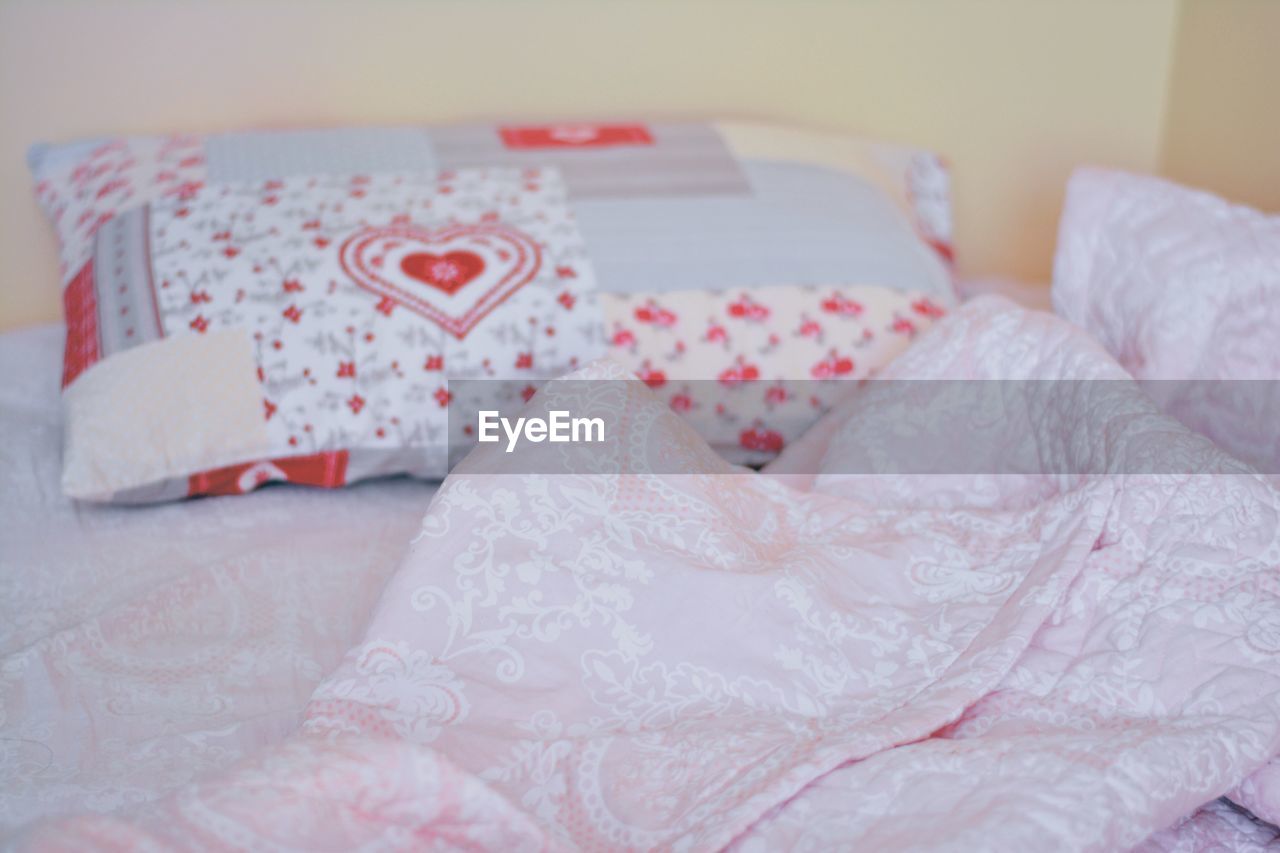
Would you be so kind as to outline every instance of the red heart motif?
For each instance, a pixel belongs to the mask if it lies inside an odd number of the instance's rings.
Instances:
[[[348,236],[339,247],[339,263],[357,285],[379,297],[378,309],[387,313],[398,304],[419,314],[461,339],[496,307],[536,277],[543,264],[541,245],[529,235],[500,222],[458,223],[432,229],[408,223],[366,227]]]
[[[401,269],[407,275],[451,295],[473,280],[482,273],[485,267],[484,260],[474,252],[463,250],[454,250],[441,255],[424,252],[419,252],[406,255],[401,259]]]

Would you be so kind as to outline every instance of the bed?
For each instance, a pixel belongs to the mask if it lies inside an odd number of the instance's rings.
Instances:
[[[440,533],[451,503],[464,509],[479,541],[500,543],[509,497],[478,507],[467,496],[469,471],[454,481],[451,498],[422,518],[436,488],[408,479],[378,480],[331,492],[278,484],[244,496],[204,498],[152,507],[76,506],[57,489],[59,417],[54,390],[62,332],[53,326],[0,336],[0,365],[20,379],[5,390],[2,471],[8,484],[3,511],[4,609],[3,685],[4,827],[35,848],[364,843],[413,846],[415,838],[482,850],[594,845],[601,817],[583,825],[537,805],[564,757],[553,737],[542,759],[523,758],[504,775],[477,771],[465,740],[441,740],[439,720],[533,701],[515,682],[496,706],[478,694],[485,667],[472,673],[469,699],[414,653],[415,632],[397,611],[424,575],[466,589],[467,526],[430,545]],[[997,690],[921,742],[942,718],[917,696],[920,721],[896,724],[886,735],[901,745],[881,752],[860,734],[828,743],[822,760],[807,760],[745,800],[695,784],[719,806],[682,814],[679,834],[668,837],[653,820],[671,805],[609,793],[610,808],[634,821],[608,844],[740,849],[826,848],[856,836],[889,846],[966,847],[999,828],[1007,842],[1054,836],[1110,847],[1141,842],[1144,850],[1259,849],[1275,841],[1277,831],[1225,797],[1190,809],[1239,762],[1258,762],[1260,716],[1176,730],[1132,729],[1126,719],[1145,705],[1141,697],[1112,696],[1077,722],[1043,717],[1037,706],[1067,710],[1072,681],[1099,664],[1073,663],[1066,694],[1037,697],[1038,668],[1056,669],[1063,649],[1095,641],[1083,635],[1023,634],[1028,649]],[[1026,619],[1070,627],[1085,608],[1102,628],[1136,606],[1146,610],[1141,647],[1159,649],[1182,629],[1159,614],[1162,605],[1117,549],[1097,556],[1104,538],[1086,526],[1060,543],[1070,550],[1097,539],[1083,571],[1122,580],[1105,608],[1089,583],[1053,589],[1063,576],[997,619]],[[1093,346],[1060,322],[989,296],[957,312],[977,339],[1024,337],[1047,351]],[[999,644],[965,651],[976,670],[945,689],[962,691],[999,674]],[[1188,750],[1201,750],[1215,770],[1178,776],[1187,793],[1159,789],[1150,775],[1187,767]],[[924,377],[956,343],[936,338],[899,370]],[[1234,651],[1204,678],[1264,682],[1263,669],[1233,671]],[[690,661],[750,662],[736,648],[724,656],[691,635]],[[458,636],[485,642],[486,625],[438,618],[431,621]],[[1074,795],[1070,809],[1038,785],[1047,766]],[[1080,759],[1096,750],[1094,726],[1123,758],[1115,764]],[[610,772],[621,772],[663,743],[636,741],[637,753]],[[759,805],[763,797],[809,778],[770,810]],[[1102,640],[1096,659],[1139,660]],[[481,493],[515,486],[480,470]],[[715,490],[721,500],[745,488],[737,474]],[[1076,505],[1065,516],[1071,528],[1091,514]],[[666,767],[673,784],[699,765]],[[780,500],[777,489],[755,482],[759,499]],[[695,587],[681,587],[675,598],[697,606]],[[1118,783],[1122,804],[1094,793]],[[473,724],[493,738],[498,716]],[[978,583],[976,602],[1004,588]],[[509,605],[525,609],[514,577]],[[540,587],[554,603],[558,588],[545,577]],[[806,615],[796,641],[819,624]],[[1140,512],[1124,522],[1144,536]],[[1212,565],[1212,546],[1192,558]],[[956,583],[944,575],[923,580],[928,585]],[[1211,632],[1226,627],[1205,609]],[[752,610],[771,625],[763,599]],[[570,638],[551,648],[577,654]],[[449,601],[443,585],[426,600]],[[1163,770],[1153,750],[1174,756]],[[831,587],[834,602],[850,595]]]
[[[43,327],[0,337],[0,363],[23,376],[2,398],[6,432],[4,530],[5,591],[4,686],[5,825],[33,848],[231,847],[268,844],[411,847],[418,841],[478,849],[637,847],[824,849],[858,837],[883,845],[969,848],[997,832],[1010,843],[1145,849],[1260,849],[1276,840],[1275,828],[1213,794],[1265,760],[1274,732],[1266,597],[1235,602],[1240,612],[1223,611],[1197,578],[1229,565],[1265,586],[1266,567],[1217,548],[1230,527],[1266,559],[1268,490],[1198,437],[1178,440],[1221,478],[1195,485],[1164,478],[1115,489],[1103,482],[1032,501],[1030,523],[1019,523],[1015,493],[1001,497],[1013,515],[965,515],[965,493],[894,487],[871,497],[881,515],[923,500],[923,517],[887,531],[879,550],[889,566],[910,565],[911,597],[899,599],[897,571],[826,578],[789,568],[756,514],[778,505],[837,518],[831,529],[806,523],[815,548],[843,530],[861,538],[839,501],[868,501],[859,479],[828,478],[809,497],[730,470],[708,450],[693,447],[695,467],[712,477],[713,501],[685,503],[668,539],[644,531],[681,500],[668,493],[607,519],[662,578],[631,565],[626,584],[549,619],[567,590],[551,566],[571,566],[600,529],[573,516],[547,517],[613,477],[557,480],[548,496],[497,450],[451,479],[435,502],[431,485],[391,479],[329,493],[281,485],[250,494],[138,508],[69,506],[56,487],[59,434],[53,388],[61,334]],[[997,371],[1009,346],[1036,346],[1048,364],[1096,364],[1106,379],[1117,370],[1085,336],[1058,320],[989,296],[962,308],[949,326],[894,365],[901,375],[948,375],[944,352],[982,379],[964,353],[983,352]],[[512,716],[550,701],[570,720],[601,700],[575,698],[578,658],[612,707],[647,724],[615,730],[607,717],[581,716],[566,740],[552,711]],[[1143,509],[1152,503],[1238,506],[1239,513],[1170,539]],[[1194,634],[1181,670],[1153,669],[1147,695],[1107,688]],[[731,532],[721,576],[680,529]],[[567,541],[552,546],[553,564],[519,567],[539,534],[520,520],[534,516]],[[753,632],[759,654],[718,642],[744,613],[782,633]],[[977,560],[968,576],[933,570],[935,537],[952,563],[967,548]],[[1008,572],[1049,543],[1054,556],[1014,586]],[[767,686],[805,683],[819,685],[806,707]],[[926,635],[934,644],[925,663],[900,641]],[[877,646],[914,664],[879,670]],[[809,669],[833,651],[855,669]],[[889,630],[903,616],[929,624],[924,633]],[[695,761],[668,752],[691,735]],[[664,796],[634,764],[662,772]],[[850,630],[873,613],[885,632]],[[626,676],[627,649],[650,665]],[[1185,708],[1180,720],[1164,717],[1163,702]],[[707,610],[722,588],[733,605]],[[567,602],[591,588],[569,584]],[[1121,649],[1113,635],[1136,625]],[[994,529],[1001,537],[972,551]]]
[[[33,149],[37,196],[61,236],[66,323],[1,336],[1,503],[0,828],[30,847],[418,847],[493,849],[823,849],[856,841],[878,847],[1176,848],[1217,843],[1245,850],[1274,840],[1280,637],[1280,495],[1265,476],[1280,457],[1269,411],[1237,396],[1147,398],[1130,379],[1266,377],[1280,372],[1258,329],[1280,326],[1266,295],[1279,243],[1276,220],[1152,178],[1084,170],[1071,183],[1053,288],[953,279],[948,167],[935,154],[755,125],[664,122],[341,129],[117,138]],[[500,377],[522,416],[600,410],[623,434],[583,455],[477,445],[440,486],[388,474],[443,475],[470,391],[445,381]],[[696,382],[756,405],[742,412],[688,396]],[[974,390],[993,388],[997,409],[966,409]]]

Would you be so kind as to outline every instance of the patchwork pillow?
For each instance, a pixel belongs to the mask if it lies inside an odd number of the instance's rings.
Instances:
[[[1280,475],[1280,384],[1280,245],[1280,217],[1229,203],[1218,197],[1156,178],[1094,169],[1079,170],[1070,181],[1061,225],[1052,294],[1056,311],[1091,332],[1132,375],[1143,381],[1165,411],[1267,473]]]
[[[343,129],[113,139],[33,148],[30,158],[39,201],[58,230],[68,337],[64,369],[66,424],[64,488],[74,498],[133,502],[246,491],[273,479],[331,487],[378,475],[441,476],[449,466],[451,379],[536,379],[559,375],[610,349],[647,375],[714,380],[738,364],[745,378],[854,377],[874,368],[951,301],[948,173],[936,155],[763,125],[686,123],[564,125]],[[791,433],[719,416],[711,403],[711,442],[769,455]]]

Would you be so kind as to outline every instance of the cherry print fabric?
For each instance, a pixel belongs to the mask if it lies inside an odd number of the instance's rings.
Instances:
[[[944,305],[922,292],[863,286],[773,286],[747,290],[689,291],[648,295],[601,293],[610,357],[636,374],[725,457],[741,464],[765,463],[799,438],[851,387],[839,383],[866,378],[898,357],[918,335],[947,312]]]

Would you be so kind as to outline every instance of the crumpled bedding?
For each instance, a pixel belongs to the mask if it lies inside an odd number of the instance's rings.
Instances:
[[[1093,168],[1077,169],[1068,183],[1055,259],[1052,299],[1057,314],[1083,327],[1134,376],[1161,385],[1162,409],[1280,482],[1280,345],[1280,218],[1157,177]]]
[[[1246,850],[1275,840],[1275,831],[1218,800],[1280,749],[1280,493],[1214,445],[1159,414],[1137,390],[1109,397],[1109,406],[1058,412],[1057,428],[1039,439],[1047,470],[1022,476],[874,477],[843,474],[850,453],[872,458],[858,407],[892,404],[856,394],[822,432],[821,473],[803,488],[729,467],[637,382],[609,405],[641,430],[630,452],[679,458],[684,474],[521,473],[520,454],[482,446],[444,482],[360,639],[314,693],[300,731],[281,744],[127,815],[82,817],[37,824],[20,841],[66,849],[101,846],[542,849],[825,849],[854,846],[867,849],[1198,849],[1210,843]],[[888,378],[1126,378],[1107,353],[1066,322],[983,297],[938,324],[889,370]],[[1135,452],[1168,457],[1168,474],[1119,474]],[[1077,476],[1050,462],[1086,454],[1098,472]],[[617,379],[621,370],[606,363],[587,368],[583,378]],[[1102,421],[1106,442],[1086,443]]]
[[[1280,825],[1280,755],[1272,758],[1268,763],[1242,782],[1240,786],[1230,792],[1230,799],[1261,819],[1275,825]]]

